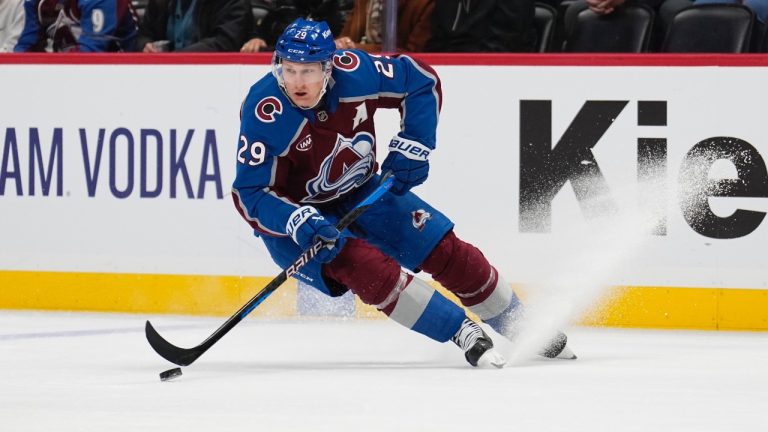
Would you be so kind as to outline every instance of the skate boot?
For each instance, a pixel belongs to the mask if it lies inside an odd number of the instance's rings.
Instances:
[[[469,307],[469,309],[482,317],[484,322],[501,335],[514,342],[518,336],[520,323],[524,320],[525,313],[525,309],[514,292],[504,280],[499,276],[499,283],[496,289],[502,289],[500,296],[507,305],[501,312],[497,312],[494,316],[486,317],[488,315],[487,308]],[[577,357],[567,345],[567,336],[558,330],[556,337],[555,335],[543,348],[538,351],[538,355],[548,358],[567,359],[576,359]]]
[[[466,360],[473,366],[483,368],[502,368],[506,363],[505,358],[496,350],[490,337],[484,332],[480,326],[470,319],[465,319],[460,328],[456,333],[451,340],[464,351]]]
[[[566,359],[575,360],[577,357],[567,345],[567,337],[563,332],[558,332],[558,334],[550,341],[548,345],[541,350],[538,354],[541,356],[548,358]]]

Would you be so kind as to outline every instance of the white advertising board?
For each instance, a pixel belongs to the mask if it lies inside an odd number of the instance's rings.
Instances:
[[[765,246],[768,235],[768,180],[764,160],[768,155],[768,130],[765,126],[765,104],[768,99],[768,67],[560,66],[478,66],[436,65],[442,80],[444,103],[428,183],[415,190],[455,220],[458,236],[478,246],[511,282],[536,282],[556,272],[604,269],[606,281],[618,285],[639,285],[768,289]],[[0,72],[0,270],[270,276],[278,269],[235,210],[229,193],[236,161],[239,108],[249,86],[269,69],[262,65],[38,65],[3,65]],[[397,111],[377,112],[379,140],[385,141],[398,130]]]

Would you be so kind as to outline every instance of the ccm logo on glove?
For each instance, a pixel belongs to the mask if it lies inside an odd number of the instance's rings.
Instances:
[[[410,140],[399,136],[394,136],[389,144],[389,151],[396,151],[403,154],[409,159],[426,161],[432,150],[417,141]]]

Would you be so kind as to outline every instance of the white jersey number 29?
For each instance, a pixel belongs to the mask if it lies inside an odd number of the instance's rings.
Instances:
[[[100,9],[94,9],[91,15],[91,19],[93,27],[93,33],[101,33],[104,27],[105,23],[105,17],[104,12]]]
[[[394,66],[390,63],[386,63],[379,59],[384,59],[388,60],[391,59],[387,56],[383,56],[372,54],[369,55],[374,58],[373,62],[377,70],[386,77],[390,79],[394,79]]]
[[[248,161],[248,166],[256,166],[264,162],[266,155],[266,146],[261,142],[257,141],[249,145],[245,136],[241,135],[240,137],[241,145],[238,151],[238,161],[243,164],[246,163],[244,153],[249,150],[250,158]]]

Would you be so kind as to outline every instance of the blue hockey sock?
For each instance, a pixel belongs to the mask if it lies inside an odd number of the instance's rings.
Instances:
[[[445,342],[451,339],[459,329],[466,316],[465,311],[460,307],[446,298],[439,292],[435,291],[421,316],[411,329],[425,335],[439,342]]]
[[[515,336],[517,331],[518,323],[524,312],[524,308],[513,291],[512,294],[509,305],[500,313],[490,318],[483,319],[483,321],[496,331],[508,338],[511,338]]]
[[[451,339],[460,328],[463,321],[466,317],[465,311],[459,306],[449,300],[425,282],[414,276],[397,296],[397,302],[392,310],[388,314],[391,319],[406,327],[437,341],[445,342]],[[385,308],[377,306],[381,311]]]

